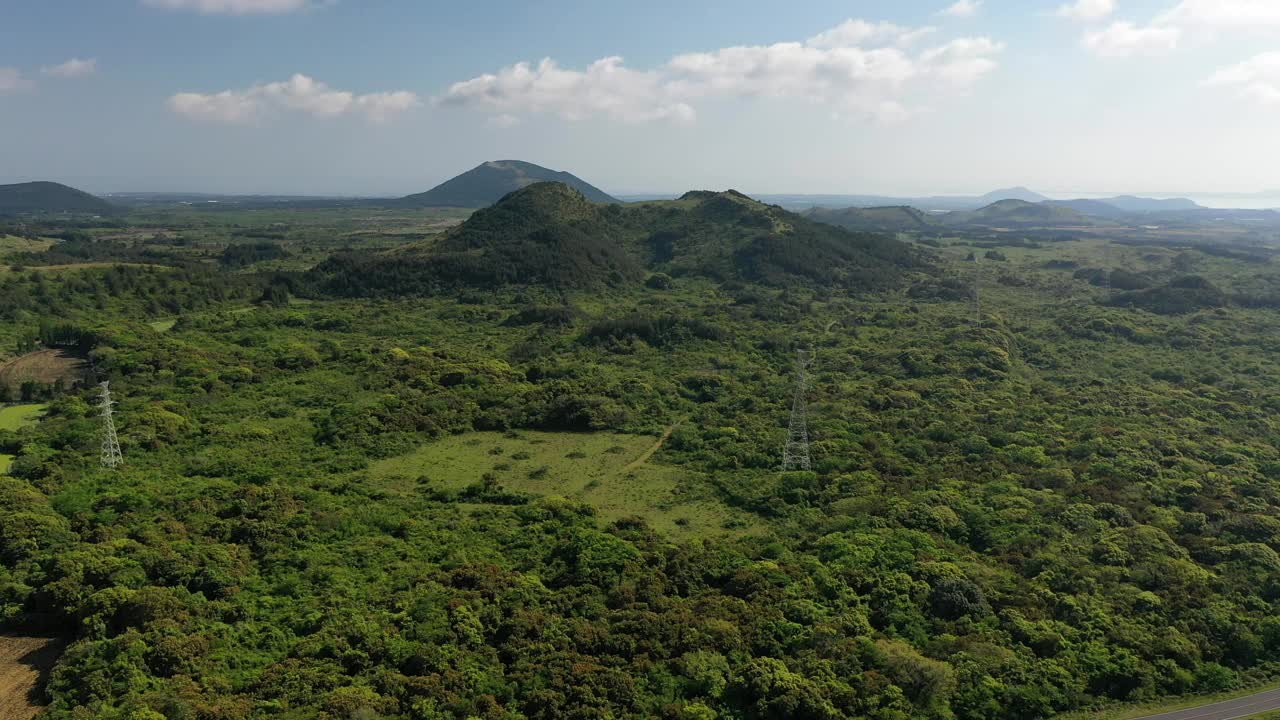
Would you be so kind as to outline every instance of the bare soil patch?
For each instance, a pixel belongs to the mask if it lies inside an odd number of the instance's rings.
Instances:
[[[17,391],[25,381],[33,381],[43,385],[52,385],[60,378],[67,387],[86,381],[88,367],[83,359],[65,350],[49,349],[34,352],[13,359],[0,366],[0,384],[7,385],[11,391]]]
[[[57,638],[29,637],[0,635],[0,718],[7,720],[31,720],[39,714],[45,704],[44,687],[47,677],[66,645],[64,640]]]

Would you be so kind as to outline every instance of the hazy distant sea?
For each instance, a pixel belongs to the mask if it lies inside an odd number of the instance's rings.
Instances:
[[[1265,209],[1280,209],[1280,195],[1254,196],[1202,196],[1196,195],[1189,198],[1204,206],[1214,208]]]
[[[1171,198],[1188,198],[1205,207],[1224,209],[1280,209],[1280,192],[1260,194],[1227,194],[1223,195],[1201,194],[1154,194],[1140,193],[1142,197],[1162,199]],[[1096,193],[1054,193],[1049,196],[1058,199],[1096,199],[1114,197],[1115,193],[1104,194]]]

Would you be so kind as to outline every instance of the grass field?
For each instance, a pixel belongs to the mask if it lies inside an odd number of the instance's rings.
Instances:
[[[16,430],[35,423],[47,407],[42,404],[30,404],[28,405],[16,405],[4,407],[0,407],[0,430]]]
[[[758,530],[760,521],[725,505],[713,496],[696,475],[677,467],[654,464],[646,455],[660,442],[658,437],[599,433],[521,432],[517,433],[477,432],[442,439],[424,446],[410,454],[378,462],[370,469],[376,480],[401,493],[418,491],[420,476],[428,479],[422,487],[455,492],[481,481],[484,474],[492,472],[503,489],[540,496],[563,496],[592,505],[606,521],[629,516],[643,517],[656,530],[679,537],[698,537]]]
[[[169,318],[171,319],[160,320],[148,323],[150,327],[159,332],[166,332],[172,329],[176,325],[177,319],[175,318]]]
[[[0,254],[31,252],[41,252],[46,250],[53,245],[55,241],[46,239],[31,239],[10,235],[0,235]]]
[[[20,405],[4,407],[0,407],[0,430],[16,430],[36,422],[44,411],[46,406],[41,404],[35,405]],[[6,474],[14,456],[4,454],[0,454],[0,474]]]

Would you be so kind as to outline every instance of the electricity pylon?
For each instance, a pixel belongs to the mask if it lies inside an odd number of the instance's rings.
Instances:
[[[811,470],[809,439],[807,428],[807,378],[806,373],[810,360],[810,353],[805,350],[798,350],[798,356],[795,389],[787,439],[783,455],[783,471],[802,470]]]
[[[123,458],[113,418],[113,407],[115,403],[111,398],[108,382],[104,381],[100,385],[100,401],[99,406],[102,429],[101,463],[105,468],[114,469],[123,464]]]

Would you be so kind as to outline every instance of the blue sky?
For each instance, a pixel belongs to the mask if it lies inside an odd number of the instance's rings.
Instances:
[[[756,193],[967,193],[1020,183],[1047,192],[1239,192],[1280,189],[1280,0],[910,0],[779,2],[700,0],[636,2],[359,0],[41,0],[7,3],[0,13],[0,183],[49,178],[99,192],[134,190],[365,194],[414,193],[489,159],[522,159],[573,172],[615,194],[732,187]]]

